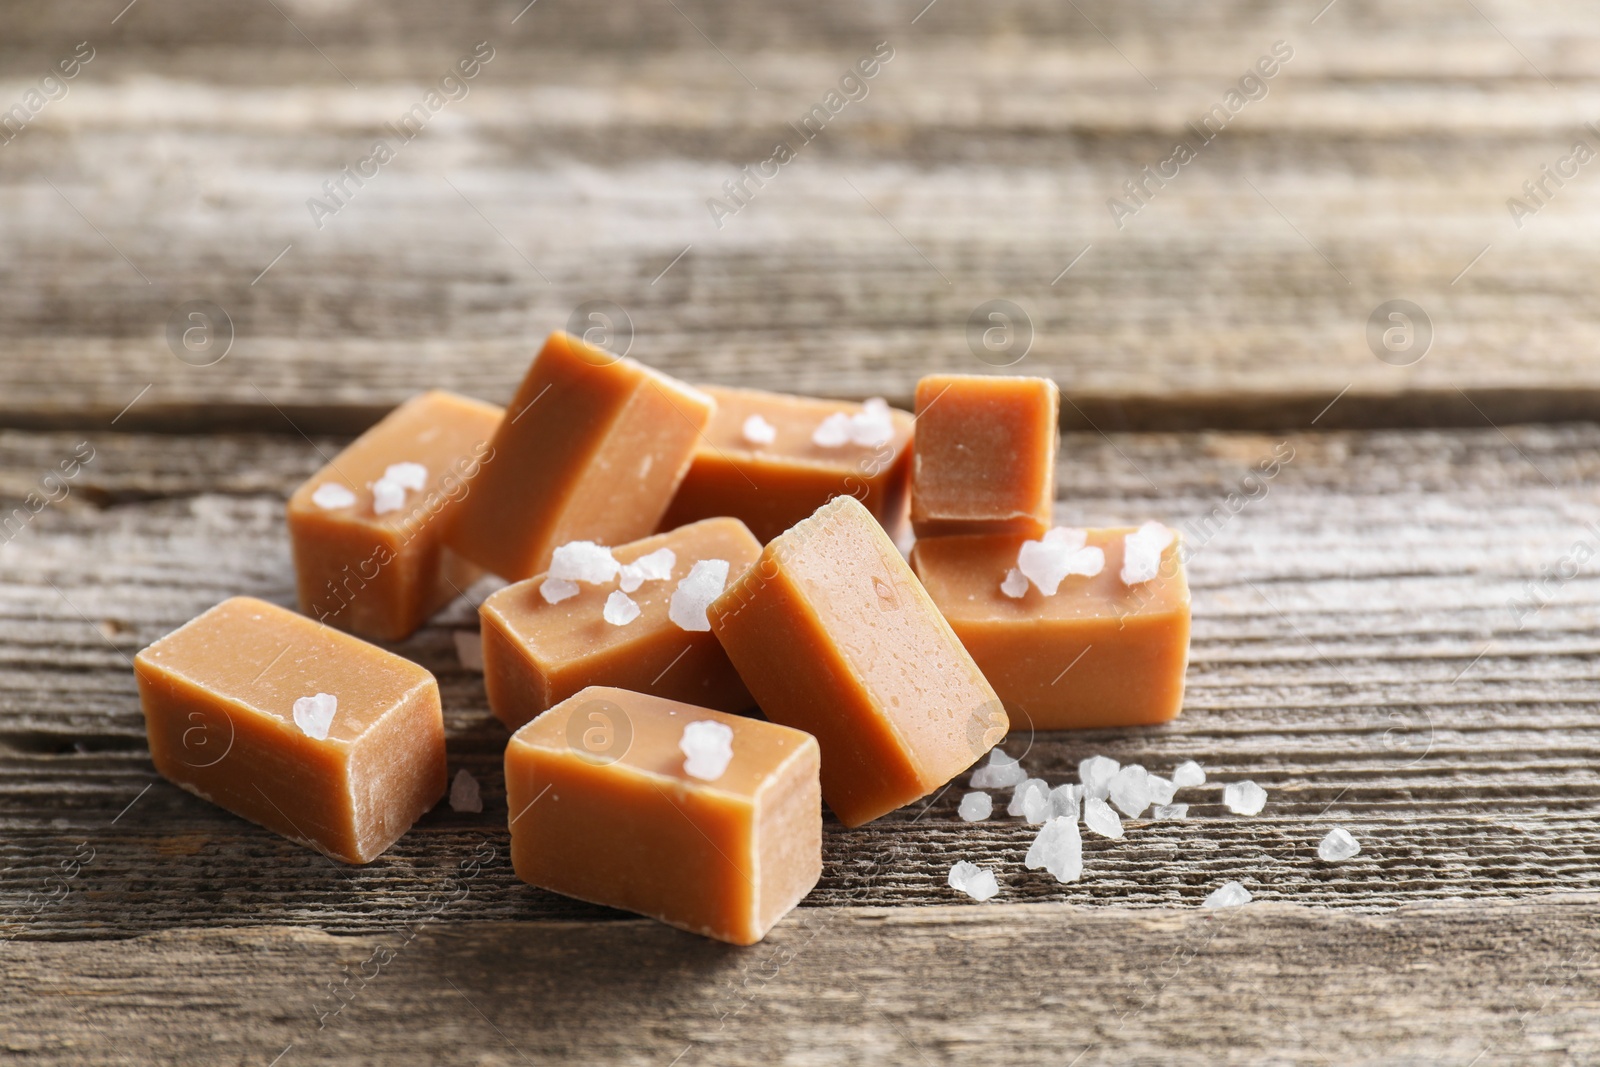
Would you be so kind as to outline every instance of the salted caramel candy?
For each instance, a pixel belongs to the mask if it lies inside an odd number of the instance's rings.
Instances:
[[[589,578],[537,576],[494,592],[480,607],[486,689],[491,710],[509,729],[515,729],[589,685],[608,685],[731,712],[751,708],[753,701],[708,624],[704,605],[756,560],[762,547],[739,519],[717,517],[609,550],[597,545],[575,550],[588,556]]]
[[[713,401],[703,393],[635,361],[613,355],[560,331],[552,333],[527,373],[493,439],[493,460],[484,463],[469,483],[469,492],[447,535],[450,545],[470,560],[509,581],[519,581],[546,570],[555,547],[578,539],[616,546],[654,533],[687,469],[713,409]]]
[[[180,787],[283,836],[347,863],[366,863],[379,856],[443,796],[446,785],[445,744],[439,692],[433,675],[414,663],[293,612],[250,597],[232,597],[140,651],[134,663],[152,758],[159,773]]]
[[[517,730],[506,747],[505,768],[513,867],[518,877],[534,885],[591,902],[632,911],[699,934],[740,945],[755,944],[816,885],[821,873],[821,821],[817,743],[810,735],[784,726],[619,689],[592,686],[579,692]]]
[[[1041,540],[996,535],[935,538],[917,541],[910,562],[929,593],[1002,700],[1018,728],[1057,729],[1141,725],[1169,721],[1181,711],[1190,638],[1190,598],[1178,541],[1165,527],[1148,523],[1146,527],[1051,531]]]
[[[481,572],[445,547],[442,534],[467,493],[467,481],[490,454],[490,440],[502,415],[499,407],[436,389],[408,400],[342,451],[290,496],[287,512],[301,611],[327,623],[374,640],[400,641],[477,579]]]
[[[916,390],[916,430],[910,480],[911,523],[917,537],[1013,532],[1037,538],[1050,526],[1054,496],[1054,465],[1058,444],[1059,390],[1052,380],[1030,377],[952,375],[931,375],[920,380]]]
[[[690,467],[661,525],[665,530],[703,518],[724,515],[741,518],[761,542],[769,541],[837,495],[855,495],[892,535],[903,525],[913,419],[908,413],[891,409],[880,400],[861,404],[714,386],[699,386],[717,405]]]
[[[967,768],[1005,734],[1008,722],[992,689],[877,521],[857,500],[837,497],[765,547],[760,559],[709,607],[713,629],[766,717],[814,735],[822,748],[822,795],[845,826],[858,826],[930,793]]]

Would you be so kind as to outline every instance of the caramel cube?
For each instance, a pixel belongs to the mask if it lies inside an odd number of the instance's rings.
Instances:
[[[623,582],[623,575],[602,583],[571,583],[554,604],[544,593],[546,574],[505,587],[488,597],[480,607],[485,679],[490,708],[512,731],[587,686],[608,685],[731,712],[750,708],[754,702],[710,628],[688,631],[671,618],[671,606],[680,582],[702,561],[725,560],[729,577],[740,574],[757,559],[762,547],[738,519],[718,517],[613,549],[614,560],[625,565],[668,549],[673,556],[669,577],[644,581],[625,595],[638,607],[638,615],[620,626],[605,619],[605,606]]]
[[[431,391],[406,401],[336,456],[290,497],[287,512],[301,611],[327,623],[374,640],[401,641],[480,576],[481,572],[444,547],[443,531],[464,499],[468,480],[485,456],[502,412],[498,407],[442,391]]]
[[[821,873],[821,822],[817,743],[806,734],[783,726],[618,689],[591,686],[519,728],[506,747],[505,766],[513,867],[518,877],[534,885],[583,900],[639,913],[686,930],[742,946],[757,942],[816,885]]]
[[[367,863],[381,854],[441,798],[446,787],[446,754],[440,698],[434,676],[414,663],[280,607],[249,597],[235,596],[141,650],[134,664],[153,762],[162,775],[185,790],[301,844],[348,863]]]
[[[1054,495],[1054,466],[1059,438],[1059,390],[1052,380],[1029,377],[932,375],[918,381],[915,404],[917,419],[910,484],[911,522],[918,538],[961,534],[1012,533],[1038,537],[1050,527]]]
[[[760,559],[709,608],[713,629],[767,718],[814,734],[822,749],[822,795],[845,826],[858,826],[934,791],[973,763],[1005,734],[1008,723],[995,694],[882,528],[857,500],[843,495],[765,546]]]
[[[661,526],[668,529],[714,515],[739,517],[764,544],[837,495],[855,495],[892,535],[903,525],[913,418],[878,402],[869,406],[743,389],[700,386],[716,403],[715,414]]]
[[[1040,730],[1141,725],[1169,721],[1181,711],[1190,638],[1190,598],[1178,541],[1162,550],[1154,578],[1130,584],[1123,577],[1128,528],[1085,530],[1087,546],[1103,552],[1104,566],[1095,576],[1067,575],[1052,596],[1030,582],[1015,598],[1001,588],[1017,561],[1025,538],[1002,536],[949,537],[918,541],[911,553],[912,566],[1019,726],[1028,723]],[[1013,593],[1026,582],[1014,576]]]
[[[615,356],[559,331],[551,334],[518,390],[492,442],[492,451],[469,484],[470,491],[448,534],[448,542],[465,557],[508,581],[520,581],[545,570],[555,547],[581,539],[614,546],[654,533],[687,469],[713,409],[713,401],[703,393],[632,360]]]

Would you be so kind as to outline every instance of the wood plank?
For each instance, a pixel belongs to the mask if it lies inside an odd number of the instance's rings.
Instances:
[[[841,1061],[915,1065],[985,1063],[1369,1064],[1584,1063],[1600,1057],[1600,899],[1588,894],[1487,907],[1440,902],[1379,917],[1259,903],[1225,912],[1086,908],[1063,904],[887,909],[850,907],[796,912],[753,949],[734,949],[646,922],[450,924],[417,912],[404,930],[344,938],[301,927],[199,931],[177,928],[123,942],[10,944],[0,950],[0,1035],[16,1063],[153,1062],[182,1064],[425,1063],[832,1064]]]

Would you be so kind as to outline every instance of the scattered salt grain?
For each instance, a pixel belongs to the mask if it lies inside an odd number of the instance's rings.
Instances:
[[[1237,881],[1229,881],[1220,886],[1205,898],[1203,906],[1209,908],[1220,908],[1240,906],[1249,902],[1252,898],[1250,892]]]
[[[1116,813],[1102,798],[1090,797],[1084,801],[1083,821],[1087,827],[1102,836],[1114,839],[1121,839],[1124,835],[1122,824]]]
[[[745,419],[742,425],[742,436],[746,442],[759,446],[770,445],[776,440],[776,428],[760,414],[752,414]]]
[[[614,590],[610,594],[603,607],[603,619],[614,626],[621,626],[632,622],[642,613],[639,605],[621,590]]]
[[[1151,788],[1151,803],[1160,806],[1171,804],[1177,788],[1172,781],[1157,775],[1150,775],[1148,780]]]
[[[1151,803],[1153,791],[1148,772],[1141,765],[1133,764],[1121,767],[1109,782],[1108,799],[1129,818],[1139,818]]]
[[[1350,859],[1359,853],[1360,845],[1348,831],[1342,828],[1333,828],[1322,840],[1318,848],[1318,856],[1322,861],[1332,863]]]
[[[619,574],[619,584],[623,592],[630,593],[635,591],[646,581],[655,581],[669,579],[676,562],[676,555],[671,548],[662,548],[637,559],[632,563],[620,565]]]
[[[958,809],[958,814],[963,821],[974,822],[986,819],[992,814],[993,808],[992,798],[985,792],[977,791],[967,793],[962,797]]]
[[[427,468],[421,464],[413,462],[403,462],[387,466],[382,479],[397,484],[406,490],[421,491],[427,484]]]
[[[850,438],[853,443],[861,446],[876,448],[889,443],[894,437],[894,427],[888,404],[882,397],[866,399],[862,411],[850,417]]]
[[[399,510],[404,506],[406,490],[401,484],[386,478],[380,478],[372,485],[373,499],[373,510],[375,515],[382,515]]]
[[[313,696],[302,697],[295,700],[293,707],[293,719],[297,726],[308,736],[319,741],[327,738],[332,721],[337,710],[337,700],[334,695],[318,693]]]
[[[711,628],[706,608],[723,592],[731,566],[726,560],[712,559],[697,561],[686,576],[678,583],[670,599],[668,612],[670,620],[682,630],[708,632]]]
[[[1096,755],[1079,762],[1079,775],[1084,797],[1104,798],[1108,797],[1110,782],[1121,766],[1118,761],[1105,757]]]
[[[1253,781],[1247,780],[1242,782],[1228,783],[1224,789],[1223,802],[1234,814],[1255,815],[1261,812],[1267,799],[1267,792]]]
[[[1053,528],[1040,540],[1024,542],[1018,552],[1017,569],[1037,586],[1043,595],[1054,596],[1062,580],[1069,575],[1094,576],[1104,568],[1104,555],[1102,549],[1084,546],[1086,531],[1069,528]]]
[[[952,866],[947,880],[950,887],[978,901],[985,901],[991,899],[998,894],[999,889],[996,877],[991,870],[978,867],[971,862],[963,860]]]
[[[1027,775],[1018,762],[998,747],[990,750],[988,763],[973,773],[970,784],[973,789],[1005,788],[1017,785],[1026,780]]]
[[[1011,598],[1020,598],[1025,595],[1029,586],[1028,578],[1017,568],[1010,568],[1000,586],[1002,593]]]
[[[1044,779],[1028,778],[1016,787],[1007,809],[1007,815],[1021,816],[1032,825],[1044,822],[1049,805],[1049,787]]]
[[[580,592],[580,588],[576,582],[562,578],[547,578],[540,586],[540,593],[547,603],[556,604],[575,596]]]
[[[1121,575],[1122,581],[1129,586],[1153,580],[1159,572],[1161,555],[1175,538],[1174,532],[1162,524],[1155,522],[1147,522],[1136,531],[1125,536],[1124,560]]]
[[[850,442],[850,416],[843,412],[837,412],[827,416],[812,433],[812,443],[820,447],[829,448],[841,447]]]
[[[555,548],[547,574],[549,578],[598,584],[610,581],[618,575],[620,565],[613,556],[610,548],[590,541],[573,541]]]
[[[1046,532],[1042,538],[1044,542],[1063,546],[1073,551],[1083,548],[1087,542],[1087,530],[1081,528],[1061,527],[1053,527]]]
[[[714,781],[722,776],[732,758],[733,729],[726,724],[713,720],[703,720],[687,724],[679,743],[680,751],[685,755],[684,772],[692,776],[707,781]]]
[[[1186,820],[1189,807],[1188,803],[1175,803],[1177,804],[1158,805],[1152,809],[1152,818],[1159,821],[1177,821]]]
[[[311,499],[316,506],[324,510],[344,509],[356,503],[356,495],[348,488],[335,482],[325,482],[313,492]]]
[[[1205,772],[1199,764],[1191,759],[1178,765],[1172,773],[1171,780],[1176,788],[1184,788],[1204,784],[1206,780]]]
[[[480,784],[474,776],[464,768],[460,768],[452,782],[449,797],[449,803],[452,810],[459,812],[483,812]]]
[[[480,672],[484,670],[484,665],[481,632],[457,630],[452,634],[459,661],[462,667],[467,670]]]
[[[1061,883],[1077,881],[1082,875],[1082,849],[1081,836],[1075,819],[1058,816],[1050,819],[1045,823],[1031,845],[1025,859],[1028,869],[1045,869]]]
[[[1080,787],[1073,784],[1063,784],[1051,790],[1049,796],[1050,801],[1049,816],[1054,817],[1067,817],[1075,821],[1079,818],[1080,795]]]

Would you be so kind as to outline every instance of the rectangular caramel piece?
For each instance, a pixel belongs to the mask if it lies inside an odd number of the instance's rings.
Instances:
[[[814,739],[795,729],[623,690],[598,687],[583,690],[519,729],[506,747],[505,768],[513,866],[518,877],[534,885],[583,900],[639,913],[686,930],[742,946],[757,942],[816,885],[821,873],[821,803],[818,780],[819,751]],[[731,760],[690,765],[680,744],[690,723],[709,723],[729,741]]]
[[[1088,529],[1087,544],[1104,552],[1104,568],[1095,576],[1068,575],[1049,597],[1030,582],[1021,598],[1003,593],[1002,584],[1017,561],[1023,537],[989,536],[937,538],[919,541],[912,550],[911,563],[934,600],[1003,701],[1018,729],[1027,723],[1040,730],[1139,725],[1169,721],[1181,711],[1190,638],[1190,599],[1178,541],[1163,550],[1157,575],[1149,581],[1130,585],[1121,577],[1127,528]]]
[[[863,405],[742,389],[699,386],[716,401],[716,411],[661,527],[667,529],[716,515],[739,517],[764,544],[837,495],[855,495],[894,537],[903,524],[913,418],[906,412],[876,409],[887,432],[876,432],[878,423]],[[844,428],[839,417],[855,419],[853,439],[840,442],[833,428]]]
[[[290,839],[348,863],[367,863],[381,854],[442,797],[446,786],[446,754],[439,692],[432,674],[414,663],[280,607],[249,597],[235,597],[218,605],[138,653],[135,670],[153,760],[158,771],[176,785]]]
[[[1050,527],[1054,496],[1054,465],[1058,444],[1059,390],[1052,380],[1028,377],[935,375],[920,379],[916,392],[917,423],[910,483],[911,523],[918,538],[961,534],[1012,533],[1037,537]]]
[[[486,456],[502,411],[495,406],[442,391],[431,391],[406,401],[341,452],[290,497],[287,510],[301,611],[322,621],[374,640],[399,641],[413,633],[425,620],[474,582],[481,572],[443,546],[443,532],[467,493],[466,482]]]
[[[676,556],[669,579],[645,581],[627,596],[638,605],[640,615],[624,625],[613,625],[603,617],[604,605],[620,583],[620,578],[601,584],[578,583],[576,594],[552,604],[541,592],[545,574],[504,588],[489,596],[480,607],[486,687],[491,710],[512,731],[587,686],[608,685],[731,712],[751,708],[753,701],[715,636],[708,630],[685,630],[670,618],[669,609],[676,588],[699,560],[725,560],[731,577],[742,572],[758,558],[762,546],[738,519],[718,518],[697,523],[613,549],[614,559],[626,565],[666,547]]]
[[[448,533],[448,542],[465,557],[508,581],[519,581],[546,570],[554,547],[583,539],[616,546],[654,533],[691,461],[714,405],[707,395],[630,359],[615,356],[559,331],[551,334],[518,390],[492,442],[493,454],[470,481],[470,491]]]
[[[767,718],[814,734],[822,748],[822,795],[845,826],[858,826],[934,791],[973,763],[1006,733],[1007,721],[996,695],[881,527],[859,501],[847,496],[835,499],[765,547],[759,560],[710,607],[712,627]]]

